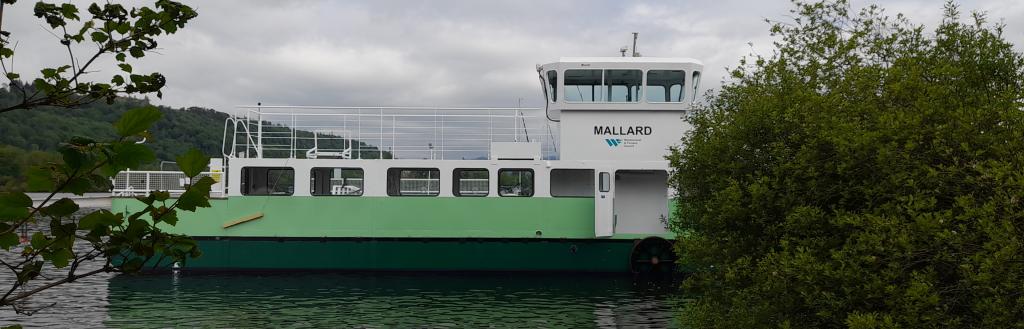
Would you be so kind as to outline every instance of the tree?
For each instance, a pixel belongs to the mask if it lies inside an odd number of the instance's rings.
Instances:
[[[10,41],[11,35],[9,31],[0,31],[0,66],[11,88],[20,91],[20,102],[0,108],[0,113],[21,109],[29,109],[42,106],[54,106],[73,108],[99,100],[111,103],[119,96],[152,93],[162,96],[161,89],[166,83],[164,76],[158,73],[134,74],[132,65],[128,61],[129,56],[134,59],[142,58],[158,47],[155,37],[164,34],[173,34],[198,14],[188,6],[170,0],[157,0],[154,7],[142,7],[127,9],[120,4],[108,3],[101,5],[94,3],[87,7],[89,18],[84,20],[76,5],[68,3],[58,5],[40,1],[34,5],[34,15],[44,20],[58,38],[58,42],[68,53],[70,63],[58,67],[40,69],[40,76],[32,81],[30,91],[21,81],[21,73],[9,71],[15,50]],[[116,74],[109,78],[110,83],[90,81],[88,74],[96,61],[106,55],[113,55],[122,74]],[[95,44],[96,49],[82,62],[75,54],[75,46],[86,42]],[[0,16],[4,5],[13,5],[17,0],[0,0]]]
[[[772,55],[745,57],[731,73],[733,79],[688,119],[695,127],[669,157],[675,169],[671,181],[679,196],[673,227],[678,234],[680,258],[698,271],[684,281],[683,288],[696,299],[685,306],[681,319],[693,328],[898,328],[1022,328],[1024,323],[1024,222],[1024,59],[1002,35],[1003,26],[987,24],[983,13],[975,13],[965,23],[955,5],[947,2],[942,23],[930,34],[901,15],[892,18],[873,5],[853,15],[846,1],[808,3],[795,2],[792,21],[771,23],[771,34],[777,38]]]
[[[41,291],[102,272],[135,272],[148,265],[157,266],[168,260],[181,261],[201,255],[197,244],[186,236],[165,233],[159,227],[177,224],[177,209],[194,211],[199,207],[207,207],[212,178],[198,176],[209,160],[199,151],[193,150],[177,158],[179,166],[191,182],[184,193],[174,199],[165,191],[155,191],[137,199],[148,205],[144,210],[133,213],[113,213],[107,210],[94,211],[81,217],[75,216],[80,207],[70,198],[55,199],[57,192],[81,194],[98,186],[108,186],[109,179],[125,168],[135,168],[154,159],[153,150],[138,141],[153,137],[147,131],[161,116],[161,112],[152,106],[126,111],[114,125],[117,137],[110,140],[75,137],[59,145],[60,160],[26,170],[29,189],[51,191],[37,207],[28,196],[20,192],[0,192],[0,250],[0,266],[11,273],[13,280],[0,289],[0,307],[9,306],[20,312],[32,311],[19,308],[17,303]],[[68,52],[70,64],[54,68],[43,68],[29,89],[18,81],[19,73],[7,71],[14,52],[8,31],[0,32],[0,63],[12,89],[20,91],[20,101],[0,109],[0,113],[53,106],[72,108],[100,100],[112,102],[119,96],[160,92],[165,80],[159,73],[144,75],[133,74],[126,57],[141,58],[157,47],[154,36],[175,32],[197,14],[189,7],[172,1],[158,0],[154,9],[147,7],[127,9],[118,4],[90,5],[87,9],[92,18],[82,21],[77,6],[69,4],[36,3],[34,13],[64,38],[59,41]],[[108,84],[86,80],[90,67],[103,55],[112,55],[126,75],[114,75]],[[85,42],[87,38],[99,48],[83,63],[78,61],[70,45]],[[67,271],[64,275],[33,286],[46,266]],[[80,265],[91,261],[102,261],[100,268],[83,273],[77,271]],[[17,232],[30,232],[32,237],[23,242]],[[77,242],[85,242],[89,248],[73,248]],[[2,0],[0,14],[4,5],[13,5],[13,0]],[[79,21],[80,26],[73,28],[68,25]]]

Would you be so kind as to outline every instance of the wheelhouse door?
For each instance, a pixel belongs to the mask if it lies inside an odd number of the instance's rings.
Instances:
[[[597,170],[595,177],[596,182],[595,187],[595,236],[600,237],[611,237],[614,233],[615,221],[613,208],[614,188],[611,170]]]

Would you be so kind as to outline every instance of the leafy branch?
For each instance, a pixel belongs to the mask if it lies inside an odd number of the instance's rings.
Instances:
[[[20,312],[15,303],[47,289],[100,273],[114,272],[127,273],[140,271],[145,264],[167,264],[155,260],[169,259],[175,262],[184,262],[201,254],[195,241],[185,236],[163,232],[159,226],[177,224],[177,209],[190,211],[209,206],[209,193],[214,181],[208,177],[198,177],[210,159],[195,149],[177,158],[179,165],[191,182],[183,194],[172,200],[168,191],[155,191],[137,199],[147,207],[134,213],[113,213],[107,210],[94,211],[76,220],[79,207],[72,199],[64,198],[51,202],[58,192],[68,192],[81,195],[98,184],[105,184],[120,171],[154,160],[152,150],[134,140],[148,137],[147,129],[160,118],[160,112],[152,106],[128,111],[115,125],[119,138],[108,143],[77,137],[61,145],[62,163],[55,163],[29,172],[29,183],[32,188],[45,188],[51,192],[39,206],[33,206],[30,198],[22,192],[0,192],[0,249],[10,252],[0,257],[0,264],[16,278],[0,299],[0,306],[11,306]],[[68,268],[66,276],[24,291],[30,282],[40,277],[46,263],[57,269]],[[48,231],[37,227],[27,243],[20,240],[16,232],[43,219],[49,219]],[[103,257],[105,261],[99,268],[78,274],[79,265]],[[79,240],[90,244],[87,251],[75,251],[74,244]]]
[[[135,74],[127,58],[139,59],[154,51],[158,46],[155,36],[175,33],[198,14],[192,8],[174,1],[158,0],[153,7],[126,8],[119,4],[108,3],[101,5],[94,3],[87,7],[89,18],[83,19],[77,6],[67,3],[58,5],[40,1],[34,5],[34,15],[47,23],[68,53],[70,63],[58,67],[41,69],[39,77],[32,80],[31,87],[21,81],[21,74],[14,71],[13,63],[14,49],[10,41],[10,32],[0,30],[0,67],[11,88],[18,90],[21,97],[20,101],[0,108],[0,113],[21,109],[28,109],[44,106],[73,108],[101,100],[111,103],[119,96],[153,93],[162,98],[161,88],[167,83],[165,77],[161,73]],[[87,81],[86,77],[97,60],[105,55],[113,55],[121,72],[110,77],[109,82]],[[96,48],[84,63],[77,61],[73,45],[92,43]],[[0,14],[4,5],[15,4],[13,0],[4,0],[0,6]]]

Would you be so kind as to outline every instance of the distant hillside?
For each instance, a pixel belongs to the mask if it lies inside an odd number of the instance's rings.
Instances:
[[[55,151],[60,142],[74,136],[82,136],[100,139],[110,139],[116,137],[112,125],[126,110],[149,105],[148,99],[118,99],[113,105],[100,101],[77,109],[45,108],[14,111],[0,114],[0,190],[14,188],[20,185],[20,176],[26,166],[52,161],[58,158]],[[228,115],[214,110],[196,107],[177,109],[158,105],[163,115],[150,131],[153,137],[146,142],[154,151],[158,159],[151,167],[137,169],[154,169],[159,166],[159,161],[173,161],[175,157],[194,147],[212,157],[221,157],[221,144],[224,122]],[[0,88],[0,105],[16,102],[19,97],[6,88]],[[363,151],[361,155],[365,158],[375,158],[380,155],[374,147],[363,143],[353,142],[360,145]],[[330,142],[321,142],[322,147],[336,147],[341,141],[335,140]],[[298,136],[312,136],[309,132],[299,131]],[[298,147],[310,147],[301,142]],[[384,152],[384,157],[390,157],[389,152]]]

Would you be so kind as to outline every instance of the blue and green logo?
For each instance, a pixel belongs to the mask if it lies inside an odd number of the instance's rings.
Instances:
[[[605,140],[609,147],[615,147],[619,146],[622,142],[622,140],[620,139],[605,139]]]

